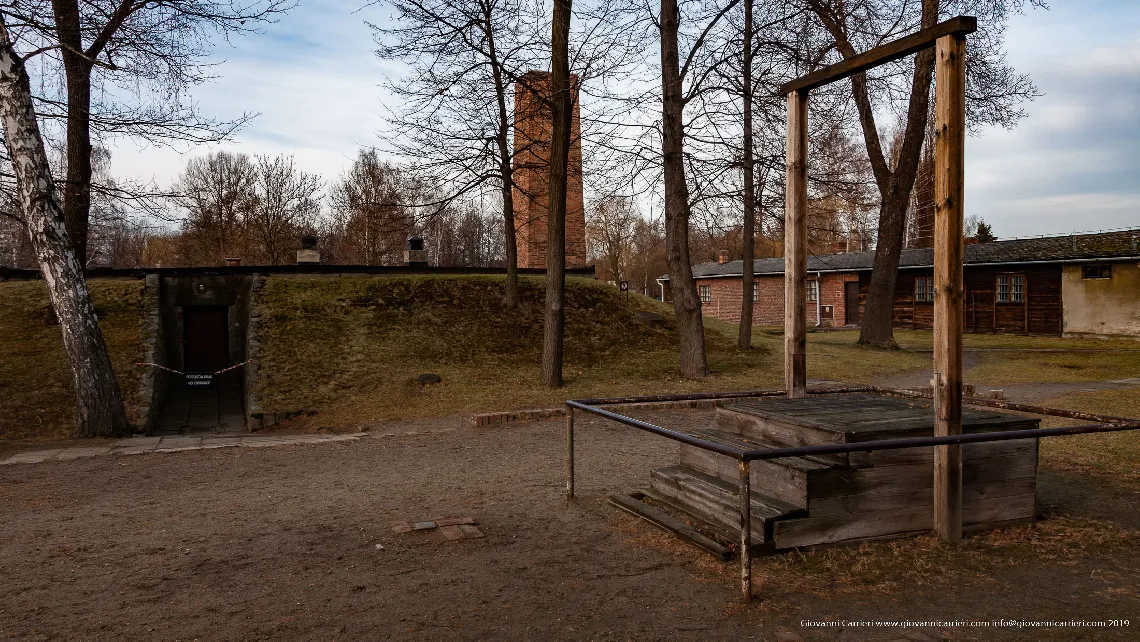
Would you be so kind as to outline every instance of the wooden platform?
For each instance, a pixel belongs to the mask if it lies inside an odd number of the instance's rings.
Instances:
[[[933,447],[751,462],[750,476],[754,541],[775,549],[902,536],[930,530],[933,522]],[[818,444],[873,442],[879,439],[932,435],[934,414],[926,402],[871,395],[796,398],[777,398],[735,403],[717,410],[717,429],[693,430],[694,435],[744,450]],[[968,444],[963,446],[964,522],[967,530],[979,530],[1032,521],[1035,513],[1036,439]],[[739,532],[737,460],[689,445],[680,445],[679,464],[652,471],[652,494],[723,533]],[[1038,428],[1038,420],[994,412],[965,411],[963,419],[964,433]]]

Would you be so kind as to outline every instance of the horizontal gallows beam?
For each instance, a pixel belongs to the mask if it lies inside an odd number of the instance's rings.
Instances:
[[[933,47],[938,38],[948,35],[958,35],[963,36],[977,31],[977,18],[972,16],[957,16],[915,33],[874,48],[850,58],[805,75],[782,85],[778,91],[782,96],[795,91],[807,91],[907,56],[927,48]]]

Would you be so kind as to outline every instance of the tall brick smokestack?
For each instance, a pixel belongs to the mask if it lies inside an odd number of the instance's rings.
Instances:
[[[519,268],[545,268],[547,233],[550,146],[552,133],[552,120],[549,106],[544,100],[550,97],[550,73],[542,71],[529,71],[521,77],[515,86],[514,181],[514,209]],[[583,192],[580,120],[576,75],[570,75],[570,84],[573,91],[573,108],[570,147],[569,151],[566,220],[566,268],[586,267],[585,221]]]

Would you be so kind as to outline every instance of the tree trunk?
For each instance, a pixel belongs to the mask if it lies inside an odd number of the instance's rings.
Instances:
[[[503,305],[505,309],[516,309],[519,304],[519,293],[517,247],[517,243],[513,205],[513,184],[511,162],[508,155],[505,165],[500,172],[505,172],[502,189],[503,197],[503,215],[505,252],[506,280],[504,288]]]
[[[893,332],[893,310],[900,255],[905,234],[906,213],[918,168],[922,144],[926,130],[935,57],[932,49],[926,49],[916,55],[904,137],[896,165],[889,173],[882,168],[884,164],[879,150],[877,179],[881,200],[875,256],[865,309],[862,315],[859,343],[883,347],[896,347]],[[865,77],[860,74],[851,78],[865,136],[869,142],[872,136],[868,129],[875,127],[872,109],[867,94]],[[938,21],[938,0],[924,0],[922,8],[922,28],[933,26]],[[878,148],[876,132],[874,148]]]
[[[3,121],[5,142],[12,161],[20,203],[25,217],[33,249],[48,289],[50,300],[59,320],[65,349],[73,374],[77,400],[78,422],[76,434],[83,437],[118,436],[130,433],[132,428],[127,419],[120,391],[83,275],[82,266],[69,240],[63,214],[56,199],[54,184],[35,113],[29,78],[23,63],[13,49],[7,28],[0,15],[0,117]]]
[[[547,280],[542,367],[543,384],[555,388],[563,386],[562,371],[564,331],[565,247],[565,229],[567,190],[567,171],[572,113],[569,82],[569,34],[572,0],[554,0],[552,27],[551,97],[552,130],[550,160],[549,209],[547,224]]]
[[[620,285],[622,278],[620,273],[621,269],[621,245],[620,241],[612,244],[612,248],[608,260],[615,284]]]
[[[750,349],[752,342],[754,262],[755,246],[755,196],[753,142],[752,101],[752,78],[753,0],[744,0],[744,23],[742,69],[743,123],[742,158],[743,186],[743,247],[742,270],[742,304],[738,337],[738,346],[742,349]]]
[[[893,332],[893,313],[894,297],[905,222],[906,200],[900,203],[885,197],[881,203],[876,248],[870,282],[864,311],[860,318],[861,325],[859,343],[881,347],[896,347]]]
[[[665,207],[666,253],[671,288],[678,329],[681,375],[688,378],[702,378],[708,375],[701,305],[693,278],[689,250],[689,197],[685,174],[683,152],[684,139],[682,81],[680,71],[678,45],[679,11],[676,0],[662,0],[660,13],[662,82],[662,151]]]
[[[497,141],[499,156],[503,211],[506,275],[503,306],[508,309],[516,309],[519,304],[519,293],[517,263],[517,242],[513,206],[513,162],[508,137],[512,130],[510,116],[507,110],[506,93],[507,89],[498,60],[493,30],[491,24],[490,5],[484,5],[484,29],[488,42],[488,51],[491,61],[493,77],[495,85],[498,114],[498,124]]]
[[[90,129],[91,78],[92,66],[90,61],[79,52],[84,52],[80,27],[80,16],[77,0],[53,0],[58,39],[63,47],[61,54],[64,66],[67,89],[67,121],[66,136],[67,174],[64,186],[63,210],[68,236],[82,267],[86,267],[89,217],[91,204],[92,152]]]

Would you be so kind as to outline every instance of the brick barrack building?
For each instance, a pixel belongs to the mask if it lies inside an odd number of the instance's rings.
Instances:
[[[1132,230],[968,244],[965,248],[965,328],[966,332],[1108,337],[1140,337],[1140,228]],[[822,327],[858,326],[867,295],[874,255],[872,251],[810,256],[808,262],[807,323]],[[895,328],[931,330],[933,321],[933,249],[925,248],[902,250],[893,313]],[[742,261],[706,262],[692,268],[705,315],[732,323],[739,323],[742,298]],[[784,258],[757,259],[754,264],[754,325],[779,327],[784,321]],[[667,274],[659,279],[664,297],[669,299]]]

